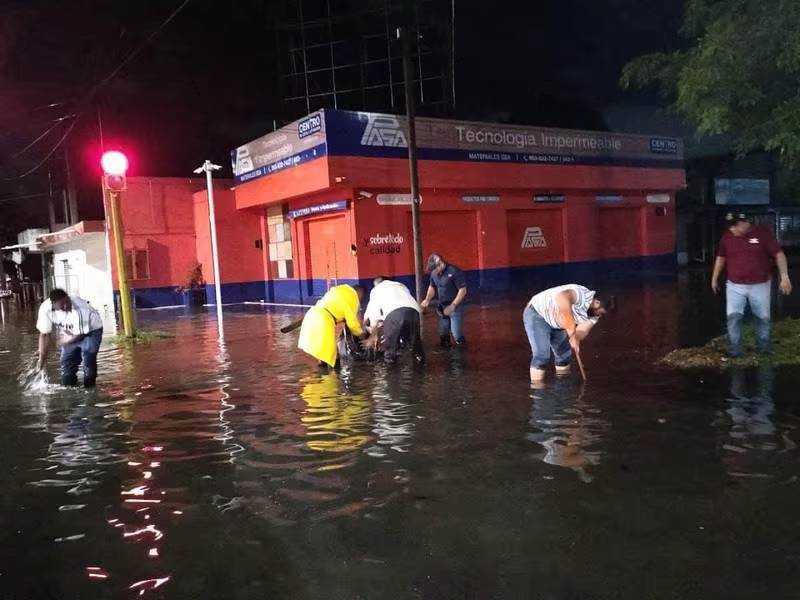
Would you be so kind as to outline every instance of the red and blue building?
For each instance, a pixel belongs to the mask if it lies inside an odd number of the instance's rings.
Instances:
[[[682,140],[670,138],[420,118],[416,126],[421,194],[421,224],[424,255],[436,251],[467,272],[471,288],[500,291],[520,285],[544,285],[600,270],[638,269],[653,264],[675,265],[675,193],[685,187]],[[319,297],[332,282],[368,281],[379,273],[412,280],[414,272],[406,124],[404,117],[324,109],[233,150],[233,180],[217,180],[215,194],[223,302],[258,301],[308,303]],[[201,263],[207,284],[213,287],[206,194],[203,181],[132,178],[122,204],[125,244],[144,267],[132,283],[138,307],[181,303],[175,289],[195,262]]]

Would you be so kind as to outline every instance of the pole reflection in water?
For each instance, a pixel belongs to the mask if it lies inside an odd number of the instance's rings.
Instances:
[[[562,377],[546,387],[533,390],[532,397],[533,401],[529,423],[534,430],[526,435],[527,439],[542,446],[544,452],[540,456],[541,460],[548,464],[573,470],[583,482],[588,483],[594,479],[591,469],[600,465],[604,453],[597,448],[603,441],[610,424],[601,417],[601,410],[593,406],[586,399],[585,386],[570,378]]]
[[[220,433],[213,438],[220,441],[230,456],[229,462],[233,464],[237,455],[245,451],[245,448],[234,440],[235,435],[235,431],[226,416],[229,411],[236,409],[236,405],[231,402],[231,396],[226,388],[230,387],[232,378],[229,372],[231,364],[230,357],[223,338],[219,338],[219,352],[217,356],[220,372],[219,383],[221,384],[219,389],[220,393],[220,408],[219,413]]]

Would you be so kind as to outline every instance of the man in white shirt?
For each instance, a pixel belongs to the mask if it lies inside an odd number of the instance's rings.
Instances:
[[[377,277],[373,282],[374,286],[370,294],[370,299],[364,314],[364,323],[373,329],[383,322],[384,350],[384,358],[387,363],[395,362],[401,343],[412,348],[415,360],[421,364],[425,362],[424,352],[422,346],[420,326],[420,307],[405,285],[391,280],[385,277]]]
[[[524,325],[532,350],[532,358],[530,368],[531,381],[541,381],[545,375],[545,371],[551,360],[551,352],[555,355],[556,373],[568,372],[573,352],[580,354],[580,342],[587,337],[592,328],[602,316],[615,307],[614,298],[604,299],[597,297],[595,292],[577,284],[570,284],[544,290],[532,298],[526,307],[523,316]]]
[[[97,355],[102,338],[103,324],[99,313],[86,301],[76,296],[69,296],[64,290],[54,289],[40,307],[37,320],[37,328],[39,332],[39,358],[36,370],[43,370],[51,345],[51,337],[55,334],[57,344],[61,346],[61,363],[62,385],[77,386],[77,371],[83,362],[84,380],[85,387],[94,387],[97,374]]]

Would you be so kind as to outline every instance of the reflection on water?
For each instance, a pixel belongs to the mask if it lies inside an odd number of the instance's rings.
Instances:
[[[773,397],[775,370],[770,367],[762,367],[752,370],[732,369],[730,376],[730,392],[726,398],[727,406],[722,423],[727,426],[722,446],[729,475],[736,477],[767,478],[772,476],[770,462],[773,455],[795,449],[796,445],[792,438],[797,425],[782,422],[780,428],[774,420],[775,404]]]
[[[610,424],[603,419],[601,409],[591,405],[586,398],[586,386],[565,377],[558,377],[554,383],[533,390],[531,414],[529,423],[533,430],[526,435],[527,439],[542,446],[544,450],[540,460],[548,464],[566,468],[574,471],[583,482],[588,483],[593,480],[592,468],[600,465],[604,453],[597,448],[603,441]]]
[[[370,403],[364,393],[354,393],[349,389],[347,376],[341,377],[334,372],[304,378],[300,382],[302,389],[300,395],[307,405],[301,420],[307,427],[307,446],[315,451],[341,453],[357,450],[369,442]],[[329,464],[324,468],[338,468],[345,465],[343,463]]]
[[[395,373],[386,373],[385,371],[376,378],[372,391],[373,415],[374,425],[372,430],[376,437],[374,446],[369,449],[370,455],[376,457],[386,457],[390,451],[405,453],[410,451],[415,427],[413,420],[415,415],[411,405],[408,399],[409,395],[400,393],[395,387],[413,385],[413,381],[407,380],[398,382],[391,376]],[[377,369],[386,369],[381,364]]]

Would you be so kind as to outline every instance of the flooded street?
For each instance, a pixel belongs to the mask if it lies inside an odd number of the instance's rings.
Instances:
[[[800,529],[796,517],[800,497],[798,369],[757,369],[724,373],[675,373],[654,368],[653,362],[677,345],[702,341],[722,330],[722,308],[706,295],[706,274],[682,273],[680,279],[618,285],[621,309],[588,338],[584,352],[589,384],[583,386],[576,374],[532,390],[528,378],[529,350],[520,318],[528,295],[484,298],[466,313],[468,347],[452,351],[438,350],[433,317],[425,318],[429,365],[420,370],[407,361],[390,370],[378,363],[347,364],[341,373],[321,374],[312,360],[295,349],[298,335],[278,331],[300,313],[297,309],[238,306],[225,310],[225,345],[218,345],[214,313],[186,314],[181,309],[140,312],[140,328],[170,332],[174,337],[129,349],[104,343],[96,391],[25,392],[18,375],[35,360],[34,314],[6,313],[0,328],[0,452],[2,456],[0,582],[3,600],[51,598],[292,599],[456,598],[627,599],[791,598],[797,595],[795,576],[800,566]],[[798,316],[797,304],[780,307],[779,314]]]

